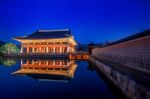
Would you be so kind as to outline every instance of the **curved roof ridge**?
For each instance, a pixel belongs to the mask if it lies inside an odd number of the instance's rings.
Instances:
[[[38,30],[38,32],[54,32],[57,31],[55,32],[60,31],[70,31],[70,29],[59,29],[51,30],[47,30],[41,29],[43,30]]]

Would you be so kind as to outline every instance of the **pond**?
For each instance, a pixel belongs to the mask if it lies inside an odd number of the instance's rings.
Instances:
[[[9,60],[1,60],[0,69],[0,98],[3,99],[56,99],[78,99],[82,98],[95,99],[116,99],[120,96],[118,96],[112,90],[110,87],[103,78],[102,75],[98,74],[94,68],[89,65],[88,61],[66,60],[38,59],[21,59],[17,60],[11,59],[7,59]]]

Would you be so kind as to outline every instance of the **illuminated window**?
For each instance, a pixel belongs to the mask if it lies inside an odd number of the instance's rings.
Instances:
[[[29,45],[33,45],[33,43],[29,43]]]
[[[55,44],[60,45],[58,44],[62,44],[59,42],[55,42]]]
[[[47,43],[46,42],[42,42],[41,45],[47,45]]]
[[[68,42],[62,42],[62,44],[68,44]]]
[[[55,43],[53,42],[48,42],[49,45],[53,45]]]
[[[27,43],[23,43],[23,45],[27,45]]]

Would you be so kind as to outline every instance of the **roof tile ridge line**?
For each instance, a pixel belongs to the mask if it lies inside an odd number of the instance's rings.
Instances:
[[[59,30],[56,29],[54,30],[36,30],[39,32],[50,32],[63,31],[70,31],[70,29],[57,29]]]

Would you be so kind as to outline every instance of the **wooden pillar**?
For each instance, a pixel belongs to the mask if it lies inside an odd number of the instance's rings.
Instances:
[[[70,49],[69,51],[69,47],[67,47],[67,53],[69,53]]]
[[[21,49],[20,53],[23,53],[23,47],[21,45]]]
[[[34,65],[34,60],[32,58],[32,65]]]
[[[54,60],[51,60],[51,66],[54,66]]]
[[[27,47],[27,53],[29,53],[29,47]]]
[[[73,45],[72,49],[74,53],[75,51],[75,47]]]
[[[64,47],[62,47],[62,53],[64,53]]]
[[[48,65],[48,60],[46,60],[46,65]]]
[[[72,52],[72,47],[68,47],[70,48],[69,52]]]
[[[48,53],[48,47],[46,47],[46,53]]]
[[[38,46],[37,49],[36,53],[39,53],[39,49],[40,50]]]
[[[39,61],[39,65],[41,65],[41,60],[37,60]]]
[[[60,66],[62,66],[62,60],[60,60]]]
[[[51,47],[48,48],[50,54],[51,52],[52,54]]]
[[[56,60],[53,60],[53,66],[55,66],[55,64]]]
[[[32,47],[32,53],[34,53],[34,47]]]
[[[23,59],[21,59],[21,65],[24,65],[23,64]],[[22,67],[23,66],[21,66],[21,67]]]
[[[41,53],[41,47],[39,47],[39,53]]]
[[[27,60],[27,65],[29,65],[29,60]]]
[[[55,47],[53,47],[53,52],[55,55]]]
[[[62,53],[62,47],[60,45],[60,53]]]

